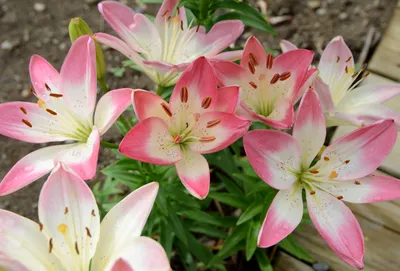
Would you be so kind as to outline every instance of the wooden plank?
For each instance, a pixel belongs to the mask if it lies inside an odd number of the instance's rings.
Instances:
[[[313,271],[313,268],[297,259],[282,251],[280,251],[277,256],[276,262],[275,262],[273,271]]]
[[[392,19],[387,30],[386,31],[382,40],[379,44],[369,64],[369,69],[374,72],[396,80],[400,80],[400,8],[398,7],[395,11]]]

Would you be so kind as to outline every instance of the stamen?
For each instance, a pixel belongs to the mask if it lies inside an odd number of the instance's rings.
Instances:
[[[348,73],[348,68],[349,67],[345,66],[345,73]]]
[[[342,200],[343,198],[344,197],[340,195],[338,196],[337,197],[338,200]]]
[[[28,127],[32,128],[32,125],[28,120],[22,119],[22,122],[28,126]]]
[[[167,19],[167,21],[170,21],[171,17],[170,15]]]
[[[180,9],[181,8],[177,7],[177,12],[178,16],[180,13]]]
[[[196,34],[199,30],[200,26],[200,22],[197,23],[196,32],[195,30]]]
[[[53,245],[53,238],[50,238],[49,243],[49,253],[52,253]]]
[[[96,215],[95,214],[95,210],[93,208],[91,214],[94,218]]]
[[[162,101],[161,106],[165,112],[169,117],[172,117],[172,113],[169,108],[167,104],[163,102]]]
[[[272,69],[273,63],[273,57],[271,53],[270,53],[268,54],[267,55],[266,64],[266,68],[268,69]]]
[[[284,81],[288,79],[289,77],[290,79],[291,73],[292,72],[285,72],[281,74],[279,78],[280,81]]]
[[[314,195],[316,192],[317,191],[313,190],[310,192],[310,195]]]
[[[60,224],[57,228],[57,229],[60,233],[65,234],[67,232],[68,228],[69,227],[65,224]]]
[[[278,73],[274,75],[270,81],[270,84],[274,84],[279,80],[280,76]]]
[[[325,156],[323,159],[326,161],[329,161],[330,160],[329,157]]]
[[[206,109],[211,105],[212,99],[209,95],[207,98],[206,96],[205,100],[204,98],[201,104],[201,107],[205,109]]]
[[[215,140],[217,138],[213,136],[205,136],[203,137],[202,137],[198,140],[201,142],[211,142]]]
[[[251,73],[254,74],[255,74],[255,69],[254,65],[250,62],[248,62],[248,67]]]
[[[338,173],[336,171],[332,171],[328,177],[330,178],[334,178],[338,177]]]
[[[182,138],[180,134],[178,134],[174,136],[173,140],[175,144],[179,144],[180,143]]]
[[[167,14],[169,10],[167,10],[162,14],[162,18],[163,17]]]
[[[338,63],[340,60],[340,56],[337,56],[337,58],[336,62]]]
[[[183,27],[183,21],[181,19],[180,24],[180,25],[182,32],[184,30]]]
[[[219,119],[217,119],[212,121],[207,122],[207,126],[205,127],[210,128],[215,127],[217,125],[222,121]]]
[[[68,207],[65,207],[64,215],[65,213],[65,215],[68,214],[68,210],[69,212]]]
[[[31,86],[30,88],[30,92],[35,95],[36,94],[33,88]]]
[[[40,231],[44,230],[43,229],[43,224],[41,222],[37,222],[39,226]]]
[[[20,110],[26,115],[27,114],[27,110],[25,108],[21,107],[20,106]]]
[[[45,88],[50,92],[51,92],[51,88],[46,84],[48,83],[45,83]]]
[[[249,56],[250,61],[251,61],[254,66],[258,66],[258,63],[256,59],[252,53],[250,53]]]
[[[257,87],[257,85],[252,81],[250,81],[249,83],[255,90]]]
[[[46,103],[42,100],[40,98],[37,102],[38,106],[41,108],[43,108],[45,104]]]
[[[356,180],[354,183],[357,185],[360,185],[361,183],[361,182]]]
[[[370,73],[371,72],[367,72],[363,77],[364,79],[368,77]]]
[[[188,99],[188,90],[186,86],[183,86],[181,89],[180,96],[181,102],[186,103],[187,103]]]
[[[310,170],[309,172],[313,174],[317,174],[320,172],[317,170]]]
[[[54,111],[50,109],[46,109],[46,111],[52,115],[56,115],[58,114]]]
[[[350,163],[350,160],[346,160],[345,163],[346,164]]]
[[[90,231],[88,227],[85,228],[86,230],[87,235],[91,238],[92,236]]]
[[[52,93],[50,95],[51,97],[60,98],[64,96],[62,94]]]
[[[352,56],[351,56],[345,61],[348,62],[352,59]]]
[[[80,254],[79,251],[78,244],[79,243],[75,242],[75,249],[78,255]]]

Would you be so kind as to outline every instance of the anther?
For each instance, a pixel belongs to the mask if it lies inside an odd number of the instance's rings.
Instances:
[[[32,125],[28,120],[22,119],[22,122],[29,127],[32,128]]]
[[[364,79],[368,77],[370,73],[371,72],[367,72],[363,77]]]
[[[252,74],[255,74],[255,69],[254,65],[250,62],[248,62],[248,66],[249,70]]]
[[[86,230],[87,235],[91,238],[92,236],[90,231],[88,227],[85,228]]]
[[[48,83],[45,83],[45,88],[50,92],[51,92],[51,88],[46,84]]]
[[[309,172],[313,174],[317,174],[320,172],[317,170],[310,170]]]
[[[217,125],[222,121],[219,119],[217,119],[212,121],[207,122],[207,126],[205,127],[210,128],[215,127]]]
[[[267,53],[266,63],[266,67],[267,69],[271,69],[273,65],[273,57],[271,53],[269,53],[268,55]]]
[[[43,229],[43,224],[40,222],[38,222],[39,228],[41,232]]]
[[[250,61],[252,62],[254,66],[258,66],[258,63],[256,59],[252,53],[250,53],[249,56]]]
[[[348,68],[349,67],[345,66],[345,73],[348,73]]]
[[[170,15],[167,19],[167,21],[170,21],[171,17]]]
[[[167,10],[162,14],[162,18],[163,17],[167,14],[169,10]]]
[[[336,62],[338,63],[340,60],[340,56],[337,56],[337,58]]]
[[[173,140],[175,144],[179,144],[180,143],[182,138],[180,134],[178,134],[174,136]]]
[[[68,214],[69,210],[68,207],[65,207],[64,213],[65,215]]]
[[[325,156],[323,159],[326,161],[329,161],[330,160],[329,157]]]
[[[342,200],[343,198],[343,196],[339,195],[341,196],[337,196],[338,201],[339,200]]]
[[[50,109],[46,109],[46,111],[52,115],[56,115],[58,114],[54,111]]]
[[[200,22],[198,22],[196,29],[195,33],[196,31],[196,34],[199,30],[200,26]]]
[[[180,9],[181,8],[177,7],[177,12],[178,16],[180,13]]]
[[[26,115],[27,114],[27,110],[23,107],[20,107],[20,110]]]
[[[50,95],[51,97],[60,98],[64,96],[62,94],[52,93]]]
[[[75,242],[75,249],[78,255],[80,254],[78,246],[78,244],[79,243]]]
[[[183,86],[181,89],[180,96],[181,102],[186,103],[187,103],[188,99],[188,90],[186,86]]]
[[[345,163],[346,164],[350,163],[350,160],[346,160]]]
[[[184,30],[183,27],[183,21],[181,19],[180,24],[180,25],[182,32]],[[178,8],[178,10],[179,10],[179,9]]]
[[[203,137],[202,137],[198,140],[201,142],[211,142],[215,140],[217,138],[213,136],[205,136]]]
[[[352,59],[352,56],[351,56],[345,61],[348,62]]]
[[[60,224],[57,228],[60,233],[65,234],[67,232],[68,228],[69,227],[65,224]]]
[[[354,183],[357,185],[360,185],[361,183],[361,182],[356,180]]]
[[[201,104],[201,107],[205,109],[206,109],[211,105],[212,99],[210,96],[206,96],[208,97],[204,98]]]
[[[53,238],[50,238],[49,243],[49,253],[52,253],[53,245]]]
[[[33,94],[35,94],[35,92],[33,88],[31,86],[30,88],[30,92]]]
[[[162,101],[161,106],[165,112],[169,117],[172,117],[172,113],[169,108],[167,104],[163,102]]]
[[[279,78],[280,81],[284,81],[288,79],[289,77],[290,79],[291,73],[292,72],[285,72],[281,74]]]
[[[334,178],[338,177],[338,173],[336,171],[332,171],[328,177],[330,178]]]
[[[250,81],[249,83],[255,90],[257,87],[257,85],[252,81]]]
[[[95,210],[93,208],[91,214],[94,218],[96,215],[95,214]]]
[[[310,192],[310,195],[314,195],[316,192],[317,191],[313,190]]]
[[[270,84],[274,84],[279,80],[280,76],[278,73],[274,75],[270,81]]]

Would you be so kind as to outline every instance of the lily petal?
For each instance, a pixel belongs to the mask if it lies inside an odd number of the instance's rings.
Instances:
[[[178,162],[182,157],[179,145],[173,142],[173,138],[169,132],[167,125],[164,120],[156,117],[150,117],[140,122],[129,131],[120,144],[119,148],[119,152],[133,159],[149,163],[161,165],[168,165]]]
[[[92,270],[102,270],[101,266],[108,266],[116,260],[121,257],[128,262],[135,271],[136,269],[129,259],[138,256],[133,254],[126,258],[120,254],[125,248],[132,246],[140,235],[150,213],[157,195],[159,185],[155,182],[152,182],[137,189],[113,207],[105,217],[101,223],[101,234],[96,253],[92,261]]]
[[[38,55],[33,55],[30,60],[29,67],[29,71],[32,84],[34,89],[36,93],[41,99],[45,100],[49,97],[49,92],[46,87],[46,84],[52,91],[59,92],[60,75],[56,69],[48,62],[42,57]]]
[[[329,246],[343,261],[355,268],[362,269],[364,265],[363,263],[364,247],[364,238],[360,226],[351,211],[343,202],[321,190],[317,190],[315,194],[306,193],[308,209],[310,216],[314,224],[318,231]]]
[[[216,75],[216,77],[220,86],[239,85],[239,87],[242,83],[242,81],[246,81],[247,83],[251,80],[246,80],[249,76],[247,70],[242,67],[241,66],[231,62],[225,61],[215,61],[213,62],[212,62]]]
[[[299,48],[292,43],[286,40],[282,39],[280,42],[280,46],[283,53],[294,50],[298,49]]]
[[[61,92],[64,96],[62,98],[69,107],[75,114],[79,118],[85,123],[92,123],[92,116],[96,101],[96,89],[97,85],[96,72],[96,59],[95,44],[91,36],[85,35],[76,40],[71,47],[63,63],[60,74],[60,88]]]
[[[296,172],[300,172],[301,160],[301,153],[300,148],[296,140],[288,134],[282,132],[269,130],[253,130],[244,135],[243,140],[245,150],[250,163],[258,175],[269,185],[277,189],[289,189],[297,180]]]
[[[0,254],[5,256],[12,261],[15,261],[24,266],[27,270],[31,270],[33,266],[37,270],[65,270],[55,255],[49,252],[49,242],[45,236],[40,230],[40,226],[35,222],[13,213],[5,210],[0,210],[0,242],[1,246],[0,250]]]
[[[235,61],[240,60],[243,53],[243,50],[235,50],[233,51],[229,51],[220,53],[217,55],[211,58],[210,59],[211,63],[213,61],[221,61],[219,60],[228,61]]]
[[[95,198],[92,192],[85,182],[69,169],[62,164],[58,164],[44,185],[39,197],[39,219],[43,225],[43,230],[48,237],[50,246],[49,250],[56,255],[68,270],[88,270],[92,256],[94,255],[99,238],[100,232],[100,217]]]
[[[295,124],[293,130],[293,136],[297,141],[301,147],[302,155],[302,168],[307,169],[322,147],[325,140],[326,133],[325,120],[318,97],[315,91],[309,90],[304,95],[300,103]]]
[[[394,145],[397,137],[397,131],[393,120],[383,120],[363,128],[358,129],[338,139],[325,149],[321,156],[324,158],[319,161],[315,167],[319,171],[321,175],[334,176],[330,178],[343,181],[348,180],[352,180],[363,177],[373,172],[385,159],[388,156]]]
[[[162,104],[168,105],[169,104],[158,95],[154,93],[144,90],[136,89],[133,94],[133,107],[136,115],[139,121],[141,121],[151,117],[157,117],[167,121],[170,117],[165,111],[162,106]]]
[[[192,131],[192,135],[196,137],[216,137],[212,142],[192,142],[188,144],[192,151],[203,153],[212,153],[223,149],[227,147],[244,135],[250,126],[251,122],[233,114],[222,112],[208,112],[201,115],[196,127]]]
[[[183,157],[180,161],[176,163],[176,169],[179,176],[181,180],[184,185],[192,195],[200,199],[206,198],[208,194],[210,185],[210,175],[209,166],[206,159],[200,154],[189,149],[186,149],[184,153]]]
[[[264,70],[266,66],[266,54],[264,48],[257,39],[253,36],[251,36],[247,41],[244,47],[244,49],[240,65],[246,70],[249,66],[249,58],[252,63],[251,64],[255,66],[255,67],[257,71],[257,67],[261,67],[261,70]],[[255,61],[254,63],[252,62]]]
[[[29,269],[28,269],[16,260],[12,260],[12,259],[0,253],[0,268],[4,269],[2,270],[22,271],[29,271]]]
[[[102,96],[97,105],[94,120],[94,124],[98,129],[101,135],[105,134],[112,125],[116,120],[127,108],[131,103],[133,93],[133,89],[125,88],[113,90],[109,92]]]
[[[315,85],[315,81],[318,77],[318,70],[315,68],[310,68],[306,73],[304,77],[302,85],[299,89],[295,97],[294,102],[295,103],[301,99],[304,94],[311,86]]]
[[[114,264],[111,270],[112,271],[134,271],[128,263],[124,259],[120,258]]]
[[[335,111],[335,107],[334,103],[332,99],[331,93],[328,85],[324,83],[324,81],[319,77],[317,77],[314,82],[313,86],[315,91],[316,91],[321,102],[321,107],[322,105],[323,112],[327,112],[332,115]]]
[[[162,37],[164,36],[165,26],[169,17],[173,15],[173,13],[178,16],[178,17],[183,23],[183,28],[186,29],[187,24],[187,20],[186,16],[185,9],[184,7],[179,8],[179,12],[176,11],[177,6],[179,2],[179,0],[166,0],[164,1],[163,1],[161,6],[156,16],[155,20],[155,24],[159,32]]]
[[[236,110],[239,104],[239,87],[237,86],[226,86],[228,87],[223,87],[218,89],[217,94],[217,103],[215,109],[215,111],[225,112],[230,113],[234,113]]]
[[[302,187],[294,186],[292,189],[282,190],[278,192],[269,208],[261,229],[258,238],[258,247],[269,247],[275,245],[286,237],[298,226],[301,221],[303,214]]]

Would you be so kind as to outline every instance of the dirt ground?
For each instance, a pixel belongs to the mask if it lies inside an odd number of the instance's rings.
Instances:
[[[86,20],[95,32],[99,30],[112,33],[109,27],[105,24],[98,11],[95,0],[0,0],[0,103],[20,100],[37,102],[29,93],[30,83],[28,69],[29,58],[33,54],[38,54],[44,57],[59,69],[70,45],[67,27],[71,17],[81,16]],[[342,35],[354,53],[356,60],[361,52],[368,32],[374,33],[373,41],[368,51],[370,55],[389,22],[397,0],[268,0],[267,5],[267,13],[278,33],[277,37],[268,36],[252,29],[247,29],[237,44],[243,44],[247,38],[252,34],[256,35],[263,43],[267,47],[278,50],[278,45],[281,38],[287,39],[302,47],[314,50],[319,53],[330,39],[337,35]],[[7,209],[35,220],[37,219],[37,202],[39,192],[44,180],[35,183],[11,195],[0,198],[0,208]],[[34,150],[46,146],[42,144],[30,144],[0,136],[0,179],[23,156]],[[155,87],[146,76],[134,71],[127,71],[122,78],[114,78],[110,72],[107,78],[108,83],[112,88],[125,87],[151,89]],[[120,62],[125,59],[122,55],[111,50],[106,50],[106,59],[109,71],[114,67],[120,66]],[[133,0],[122,0],[139,12],[143,11],[154,14],[157,9],[157,5],[139,5]],[[100,167],[109,164],[112,157],[111,153],[103,151],[100,155]],[[118,133],[112,132],[105,136],[108,141],[119,142]],[[252,0],[252,5],[261,10],[265,9],[265,1]]]

